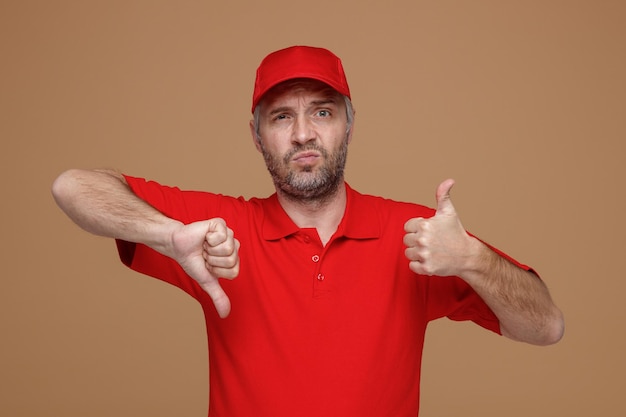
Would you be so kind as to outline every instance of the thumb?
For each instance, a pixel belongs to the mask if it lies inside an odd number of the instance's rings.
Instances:
[[[452,179],[447,179],[440,184],[437,188],[436,192],[437,212],[436,214],[455,214],[456,212],[451,200],[450,191],[456,182]]]
[[[225,318],[230,314],[231,308],[231,304],[229,298],[219,283],[217,279],[213,279],[200,286],[209,294],[209,295],[212,300],[220,318]]]

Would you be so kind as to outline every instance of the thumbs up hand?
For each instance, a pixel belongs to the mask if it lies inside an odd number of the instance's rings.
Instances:
[[[450,191],[454,184],[454,180],[449,179],[442,182],[437,188],[436,195],[437,207],[436,214],[430,218],[414,218],[407,221],[404,227],[406,234],[403,241],[406,247],[405,254],[409,261],[409,268],[417,274],[444,276],[462,276],[467,269],[472,267],[473,262],[480,251],[477,245],[478,241],[465,232],[450,197]]]

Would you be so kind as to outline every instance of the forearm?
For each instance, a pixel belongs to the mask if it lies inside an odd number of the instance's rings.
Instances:
[[[562,338],[564,327],[563,315],[553,302],[546,286],[534,273],[520,268],[497,254],[480,242],[476,240],[476,262],[462,277],[468,282],[495,313],[500,322],[502,334],[512,339],[538,345],[546,345],[555,343]]]
[[[171,244],[171,233],[182,224],[167,217],[135,195],[126,183],[122,175],[114,171],[98,170],[69,170],[60,175],[55,181],[52,188],[53,195],[57,203],[70,219],[85,230],[96,235],[125,240],[138,243],[143,243],[162,253],[167,253]]]

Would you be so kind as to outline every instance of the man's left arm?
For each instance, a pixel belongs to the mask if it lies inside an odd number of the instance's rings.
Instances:
[[[467,282],[478,294],[492,310],[499,320],[502,334],[511,339],[538,345],[548,345],[558,342],[562,337],[564,330],[564,319],[562,313],[554,303],[547,288],[541,279],[531,271],[524,270],[498,254],[483,243],[466,232],[461,223],[449,195],[450,190],[454,184],[454,180],[445,180],[437,189],[437,212],[432,218],[411,218],[405,225],[405,252],[411,270],[419,274],[435,276],[458,276]]]

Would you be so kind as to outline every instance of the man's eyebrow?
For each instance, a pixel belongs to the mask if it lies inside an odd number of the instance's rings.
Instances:
[[[310,103],[313,105],[317,106],[331,104],[337,104],[337,102],[336,98],[332,97],[327,98],[318,100],[314,100]]]
[[[271,110],[269,114],[272,115],[273,115],[285,112],[291,110],[291,108],[287,106],[280,106],[282,107],[278,107]]]
[[[333,97],[323,98],[325,99],[314,100],[309,103],[310,106],[315,106],[317,107],[325,105],[333,104],[337,104],[337,99]],[[281,106],[273,109],[269,112],[270,116],[281,113],[291,111],[293,107],[287,106]]]

